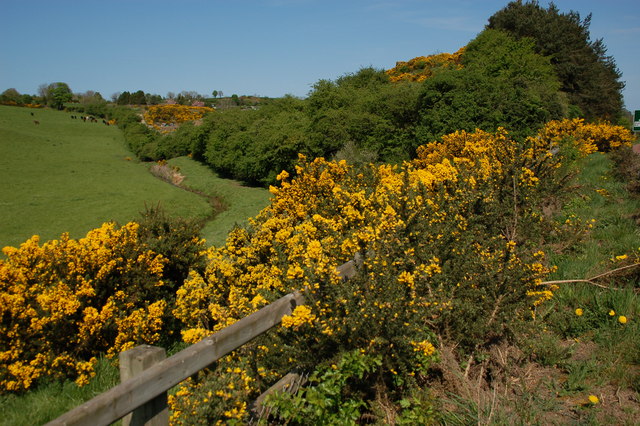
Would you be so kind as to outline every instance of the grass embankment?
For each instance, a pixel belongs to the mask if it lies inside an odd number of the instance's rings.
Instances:
[[[73,381],[59,382],[54,382],[41,386],[22,395],[0,395],[0,406],[2,406],[2,416],[0,416],[0,425],[15,426],[27,426],[44,424],[48,422],[116,385],[120,382],[118,368],[113,366],[109,360],[101,359],[96,368],[96,377],[87,385],[79,388]]]
[[[225,209],[216,214],[213,220],[207,222],[201,232],[202,236],[206,239],[208,245],[222,245],[225,241],[228,232],[236,225],[243,226],[247,224],[247,219],[256,215],[260,210],[268,205],[270,194],[265,188],[247,187],[240,182],[233,180],[219,178],[210,168],[187,157],[180,157],[167,161],[171,165],[177,167],[185,177],[181,185],[217,199],[224,205]]]
[[[160,204],[169,215],[203,219],[210,214],[210,206],[203,198],[160,181],[148,172],[148,165],[137,162],[126,148],[121,132],[116,127],[69,118],[71,114],[58,111],[0,106],[0,179],[3,183],[0,189],[0,246],[18,245],[37,233],[44,240],[56,239],[62,232],[69,232],[72,238],[78,238],[105,222],[112,221],[123,223],[134,220],[145,207]]]

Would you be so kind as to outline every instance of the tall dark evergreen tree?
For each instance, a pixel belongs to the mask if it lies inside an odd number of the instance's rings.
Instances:
[[[127,91],[123,91],[118,97],[116,101],[117,105],[128,105],[132,103],[131,100],[131,93]]]
[[[590,14],[582,20],[578,12],[561,13],[552,2],[545,10],[537,1],[519,1],[511,1],[507,6],[489,18],[488,28],[504,30],[518,38],[529,37],[534,39],[537,52],[545,56],[549,56],[562,85],[561,90],[567,93],[571,105],[578,108],[574,113],[590,119],[600,118],[615,119],[620,117],[623,108],[622,91],[624,83],[620,81],[621,75],[612,57],[607,55],[606,48],[602,39],[591,41],[589,31],[591,20]]]
[[[131,94],[130,99],[130,103],[136,105],[144,105],[146,104],[146,100],[145,93],[141,90],[136,91],[136,92]]]

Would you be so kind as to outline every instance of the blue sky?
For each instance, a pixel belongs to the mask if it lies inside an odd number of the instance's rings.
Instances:
[[[506,5],[509,1],[431,0],[247,0],[243,1],[223,0],[76,0],[0,0],[0,91],[13,87],[21,93],[35,94],[40,84],[63,81],[75,92],[98,91],[107,99],[115,92],[140,90],[165,96],[168,92],[193,91],[206,95],[215,90],[230,94],[278,97],[287,94],[304,97],[318,80],[336,78],[364,67],[391,68],[398,61],[440,52],[453,52],[473,39],[483,28],[492,14]],[[640,109],[640,6],[636,0],[556,0],[555,4],[563,11],[575,10],[584,16],[592,12],[591,39],[602,38],[623,74],[625,103],[628,109]],[[548,1],[539,1],[546,8]]]

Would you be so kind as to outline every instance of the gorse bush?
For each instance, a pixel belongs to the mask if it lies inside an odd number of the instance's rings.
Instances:
[[[179,220],[166,219],[155,210],[146,213],[141,225],[132,222],[120,227],[108,222],[85,237],[75,241],[65,234],[59,239],[40,244],[36,235],[17,248],[6,247],[3,251],[7,258],[0,261],[0,344],[0,388],[5,391],[22,391],[30,388],[41,379],[74,378],[79,385],[85,384],[92,375],[97,356],[102,353],[113,356],[140,343],[169,342],[176,325],[171,316],[176,287],[180,285],[189,267],[197,267],[202,242],[197,235],[197,227]]]
[[[168,104],[166,105],[158,105],[150,106],[144,114],[144,118],[145,122],[159,130],[163,130],[163,125],[175,124],[179,124],[190,121],[194,121],[200,119],[209,112],[215,111],[209,107],[190,106],[175,104]]]
[[[301,156],[294,178],[286,172],[279,174],[280,186],[271,188],[273,200],[247,228],[232,231],[225,246],[208,250],[208,263],[203,274],[193,273],[178,292],[174,313],[184,324],[183,337],[190,342],[227,326],[292,290],[303,291],[307,302],[284,319],[280,331],[247,346],[200,378],[201,383],[191,382],[188,403],[172,400],[179,413],[190,412],[203,395],[198,389],[234,365],[254,365],[241,373],[248,376],[245,397],[256,396],[267,381],[293,367],[305,370],[336,361],[337,355],[356,350],[381,357],[379,365],[366,387],[386,390],[394,398],[402,398],[405,391],[427,379],[439,345],[455,345],[460,355],[474,354],[497,342],[508,340],[533,316],[533,308],[551,298],[556,287],[541,284],[550,269],[541,250],[546,219],[541,210],[542,195],[555,191],[563,179],[562,150],[554,155],[549,150],[553,141],[543,134],[520,141],[512,139],[503,128],[495,132],[457,132],[418,149],[418,158],[401,166],[353,166],[320,158],[311,161]],[[235,418],[242,418],[237,399],[216,398],[213,392],[207,399]],[[344,282],[335,268],[355,257],[357,274]],[[184,415],[173,420],[188,422]]]
[[[131,223],[119,229],[113,224],[106,224],[79,240],[72,240],[65,233],[60,239],[47,242],[40,246],[37,235],[17,248],[5,248],[6,261],[0,261],[0,284],[2,288],[2,363],[0,369],[0,383],[5,390],[18,391],[27,389],[41,377],[76,377],[76,383],[86,383],[96,361],[95,357],[101,349],[112,355],[141,343],[153,343],[158,340],[167,303],[164,299],[154,300],[153,291],[163,286],[162,274],[166,259],[141,245],[137,233],[139,225]]]
[[[632,143],[635,139],[633,134],[627,129],[621,126],[613,125],[607,122],[599,123],[585,123],[583,119],[565,119],[548,122],[538,133],[538,138],[549,141],[551,149],[561,146],[563,141],[571,144],[584,156],[597,151],[602,152],[608,152],[614,149],[622,147],[630,147]]]
[[[458,69],[462,68],[461,57],[465,51],[463,47],[453,54],[446,53],[442,53],[426,56],[420,56],[407,61],[401,61],[397,62],[395,67],[386,71],[392,82],[405,81],[414,81],[421,82],[434,75],[435,72],[442,69]]]

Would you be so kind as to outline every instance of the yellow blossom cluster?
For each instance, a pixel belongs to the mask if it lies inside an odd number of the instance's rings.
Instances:
[[[397,62],[395,67],[386,71],[392,82],[405,81],[414,81],[421,82],[432,76],[438,69],[459,69],[462,67],[461,58],[464,51],[464,47],[452,54],[448,53],[442,53],[425,56],[416,57],[408,61],[401,61]]]
[[[245,424],[241,420],[246,419],[248,414],[247,396],[256,396],[256,380],[248,373],[251,369],[245,362],[247,357],[242,359],[235,355],[230,355],[218,361],[215,373],[216,380],[206,380],[211,371],[204,370],[195,377],[190,378],[180,384],[176,393],[168,397],[168,403],[171,410],[170,424],[174,425],[209,424]],[[255,375],[260,378],[260,373]]]
[[[536,204],[538,194],[551,178],[559,161],[539,139],[513,140],[503,128],[495,132],[457,132],[419,148],[416,160],[399,165],[351,166],[344,161],[310,160],[301,155],[293,177],[285,171],[278,176],[281,185],[270,188],[273,200],[245,229],[239,228],[231,232],[224,246],[210,248],[204,272],[193,272],[178,292],[174,314],[185,325],[185,339],[220,330],[292,290],[302,291],[307,301],[285,320],[269,345],[261,344],[250,351],[254,361],[268,377],[275,375],[274,358],[284,360],[285,366],[311,367],[328,355],[327,348],[362,348],[383,356],[386,371],[404,371],[411,376],[424,370],[427,355],[436,353],[431,343],[436,335],[454,339],[470,349],[524,316],[516,314],[551,298],[554,289],[541,284],[551,269],[544,264],[544,253],[535,246],[542,217]],[[347,281],[341,278],[336,268],[351,260],[357,273]],[[215,404],[232,408],[219,396]],[[263,381],[254,375],[256,387]]]
[[[300,305],[295,308],[291,315],[287,315],[283,316],[282,321],[282,326],[288,328],[292,328],[296,330],[306,324],[312,324],[316,317],[312,313],[310,308],[304,305]]]
[[[75,240],[64,234],[58,239],[40,244],[38,236],[34,236],[19,247],[4,247],[5,260],[0,261],[0,389],[8,391],[22,391],[27,389],[41,377],[75,377],[78,384],[85,384],[93,374],[94,356],[102,351],[112,355],[141,343],[157,342],[167,306],[165,300],[149,301],[152,290],[163,286],[162,274],[166,259],[143,246],[138,239],[138,224],[130,223],[118,228],[114,223],[105,223],[102,227],[92,230],[83,238]]]
[[[565,140],[569,140],[583,157],[597,151],[604,152],[623,146],[630,146],[635,139],[633,133],[625,127],[614,125],[608,122],[598,123],[585,123],[582,118],[572,119],[556,120],[548,122],[538,133],[536,139],[542,144],[546,144],[548,148],[553,150],[563,144]]]
[[[146,123],[158,129],[162,129],[163,125],[168,124],[180,124],[189,121],[195,121],[201,119],[206,113],[214,111],[211,107],[205,107],[191,106],[176,104],[166,104],[161,105],[155,105],[148,108],[144,115],[144,119]]]

